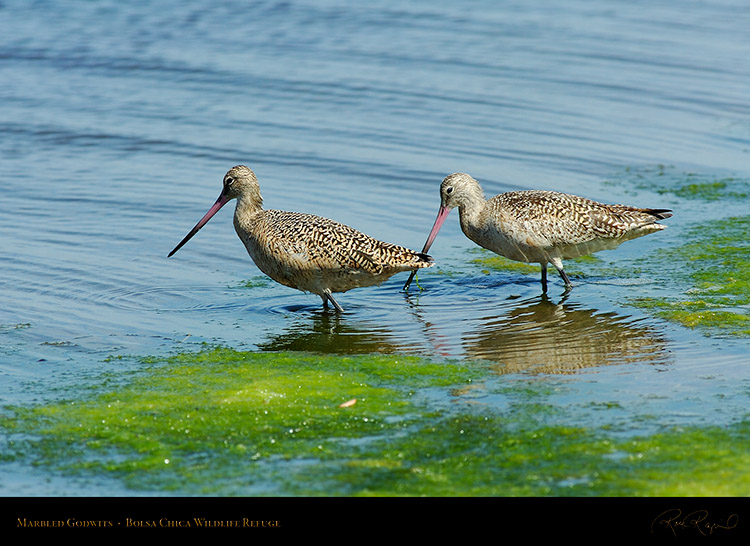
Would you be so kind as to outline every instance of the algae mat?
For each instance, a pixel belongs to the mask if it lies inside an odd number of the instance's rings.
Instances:
[[[645,436],[618,437],[607,426],[563,426],[565,410],[547,401],[552,392],[565,387],[563,383],[502,381],[481,363],[434,362],[418,358],[386,356],[333,357],[307,354],[242,352],[220,347],[206,347],[202,351],[175,355],[163,361],[149,359],[124,382],[121,377],[104,378],[99,393],[35,407],[7,409],[1,425],[10,439],[3,458],[25,460],[71,476],[102,476],[124,482],[133,491],[190,495],[267,495],[382,496],[403,495],[706,496],[750,494],[750,422],[746,419],[727,427],[673,427]],[[617,406],[596,408],[596,412],[618,411]],[[491,406],[480,402],[488,397],[497,398]]]

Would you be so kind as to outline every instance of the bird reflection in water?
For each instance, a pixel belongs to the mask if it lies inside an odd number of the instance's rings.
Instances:
[[[343,318],[339,315],[320,311],[303,317],[293,322],[281,333],[274,336],[264,343],[258,344],[258,348],[264,351],[309,351],[327,354],[355,354],[396,353],[402,350],[393,339],[390,331],[371,324]]]
[[[542,373],[565,374],[596,366],[635,363],[664,364],[670,362],[666,341],[657,329],[642,319],[567,302],[568,293],[556,304],[546,294],[526,299],[508,299],[498,306],[469,308],[475,301],[465,304],[440,298],[433,302],[421,302],[410,296],[406,297],[411,309],[411,319],[396,324],[333,314],[318,310],[303,314],[287,325],[286,329],[257,346],[264,351],[301,351],[325,354],[402,354],[419,355],[428,358],[490,361],[496,373]]]
[[[566,303],[567,295],[558,303],[553,302],[545,295],[518,303],[501,315],[485,317],[478,322],[473,330],[465,333],[462,340],[466,357],[496,362],[495,370],[502,373],[526,372],[562,374],[596,366],[632,363],[665,364],[668,360],[665,338],[642,320],[614,313],[584,308],[577,304]]]

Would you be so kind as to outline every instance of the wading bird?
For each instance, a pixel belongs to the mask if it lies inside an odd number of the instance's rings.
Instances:
[[[344,311],[331,293],[348,291],[353,288],[380,284],[396,273],[415,270],[433,265],[432,258],[424,253],[419,253],[403,247],[377,240],[350,227],[329,219],[309,214],[263,209],[259,184],[253,171],[246,166],[238,165],[229,170],[224,177],[222,191],[215,203],[178,245],[168,254],[169,258],[198,232],[223,206],[233,199],[237,199],[234,217],[235,230],[245,246],[250,256],[261,271],[280,284],[320,296],[326,308],[329,301],[339,313]]]
[[[666,228],[656,221],[673,216],[668,209],[647,209],[621,205],[608,205],[573,195],[553,191],[531,190],[504,193],[487,200],[478,182],[466,173],[454,173],[443,179],[440,188],[441,203],[437,217],[422,251],[427,253],[451,209],[458,207],[461,229],[468,238],[483,247],[512,260],[540,264],[542,289],[547,291],[547,264],[551,263],[558,271],[568,289],[573,285],[563,267],[563,259],[573,258],[616,247],[621,243]],[[414,271],[404,286],[406,290],[414,277]]]

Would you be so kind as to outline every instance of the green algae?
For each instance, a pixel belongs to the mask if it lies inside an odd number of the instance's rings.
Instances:
[[[718,427],[675,429],[656,435],[625,440],[614,440],[600,432],[582,427],[545,426],[519,427],[499,417],[466,415],[445,421],[439,434],[432,429],[419,438],[419,446],[407,441],[398,447],[398,453],[412,453],[412,471],[394,485],[396,494],[449,495],[457,493],[454,487],[457,482],[465,484],[459,494],[476,495],[541,496],[686,496],[745,495],[750,492],[747,424],[743,423],[725,430]],[[452,446],[449,453],[440,448],[444,441]],[[513,416],[525,424],[525,416]]]
[[[628,168],[615,179],[605,182],[610,185],[624,186],[638,190],[650,190],[662,195],[669,194],[683,199],[710,202],[730,199],[735,200],[742,200],[750,198],[750,182],[747,178],[735,176],[719,177],[708,174],[678,171],[674,166],[659,165],[637,169]]]
[[[736,176],[720,177],[695,173],[683,173],[671,166],[658,165],[652,168],[629,169],[617,179],[617,184],[639,189],[647,189],[660,194],[669,194],[687,201],[698,201],[699,210],[692,204],[675,213],[687,217],[709,218],[696,221],[686,228],[679,227],[679,244],[661,250],[658,254],[636,260],[633,265],[642,269],[645,275],[667,289],[670,294],[657,298],[649,296],[630,298],[626,302],[651,312],[658,316],[709,335],[749,337],[750,333],[750,216],[738,215],[726,218],[727,210],[739,206],[750,197],[750,179]]]
[[[721,334],[737,336],[750,336],[750,216],[740,216],[711,221],[688,229],[682,238],[688,242],[677,247],[664,250],[659,257],[661,265],[657,268],[652,266],[654,276],[662,277],[663,282],[677,283],[681,288],[682,295],[663,298],[635,298],[631,301],[641,308],[653,310],[660,316],[692,328],[696,328],[708,334]]]
[[[0,428],[8,442],[2,451],[6,460],[28,462],[51,471],[117,479],[133,490],[199,495],[453,496],[460,495],[586,496],[657,495],[745,495],[750,493],[750,437],[747,420],[725,427],[668,428],[651,435],[612,438],[605,426],[566,426],[565,409],[548,403],[555,388],[539,381],[494,382],[488,366],[392,355],[337,357],[300,353],[256,353],[209,346],[202,351],[142,360],[142,370],[128,374],[112,372],[95,395],[27,407],[4,408]],[[477,390],[507,398],[504,410],[482,404]],[[622,411],[618,404],[599,404],[598,412]],[[466,387],[472,385],[473,395],[465,398]]]
[[[523,262],[514,261],[481,248],[469,250],[473,254],[480,254],[480,257],[470,260],[471,264],[478,265],[481,269],[482,273],[488,274],[492,271],[506,271],[529,275],[537,276],[541,275],[540,265]],[[598,256],[589,255],[566,260],[566,272],[573,276],[580,276],[584,275],[584,266],[591,264],[601,264],[602,260]]]
[[[208,459],[220,468],[231,461],[245,472],[271,460],[324,460],[336,456],[352,442],[379,437],[386,430],[399,430],[415,418],[409,398],[414,388],[466,385],[473,375],[466,367],[428,362],[411,357],[329,357],[292,353],[244,353],[222,348],[176,355],[163,362],[159,359],[143,359],[153,367],[134,375],[128,384],[88,400],[75,400],[30,408],[14,408],[14,419],[3,419],[3,429],[29,429],[40,437],[31,451],[38,456],[37,464],[53,463],[72,471],[106,472],[118,475],[132,487],[156,487],[175,488],[181,483],[208,493],[212,487],[202,485]],[[356,404],[341,409],[340,404],[356,398]]]
[[[642,298],[633,300],[634,304],[644,309],[653,310],[657,316],[676,322],[688,328],[699,329],[709,335],[721,334],[744,337],[750,337],[750,316],[734,312],[714,310],[709,303],[702,301],[695,302],[691,301],[682,302],[680,301],[674,302],[658,300],[651,298]]]
[[[511,260],[498,255],[492,254],[486,250],[486,255],[472,260],[471,263],[481,266],[483,274],[489,274],[491,270],[508,271],[526,274],[538,274],[540,271],[540,266]]]
[[[270,286],[270,281],[268,277],[262,276],[258,276],[242,281],[238,283],[237,287],[242,288],[264,288]]]
[[[672,193],[677,196],[691,199],[716,200],[727,197],[745,198],[747,195],[743,193],[735,192],[728,190],[730,179],[725,180],[688,183],[671,190],[659,189],[657,193]]]
[[[0,333],[16,330],[26,329],[31,327],[31,323],[17,323],[19,324],[8,325],[4,325],[0,324]]]

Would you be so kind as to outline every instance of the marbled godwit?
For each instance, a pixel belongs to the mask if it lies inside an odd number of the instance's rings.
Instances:
[[[374,239],[352,228],[329,219],[308,214],[262,209],[262,199],[257,179],[252,170],[240,164],[229,170],[223,178],[223,190],[215,203],[179,244],[168,254],[169,258],[190,239],[230,200],[237,198],[234,220],[235,229],[252,259],[262,272],[283,285],[320,295],[326,308],[329,300],[339,313],[344,310],[333,297],[332,292],[342,292],[358,287],[380,284],[396,273],[431,266],[433,261],[428,255]]]
[[[572,285],[563,267],[563,259],[578,257],[602,250],[616,248],[620,243],[666,228],[655,221],[673,216],[668,209],[645,209],[622,205],[609,205],[572,195],[550,191],[532,190],[507,192],[486,200],[478,182],[468,174],[455,173],[445,178],[440,187],[441,205],[435,222],[422,251],[427,253],[451,209],[458,206],[462,231],[470,239],[479,245],[512,260],[540,264],[543,291],[547,291],[547,264],[551,263],[558,271],[568,290]],[[403,288],[407,289],[414,275],[414,271]]]

